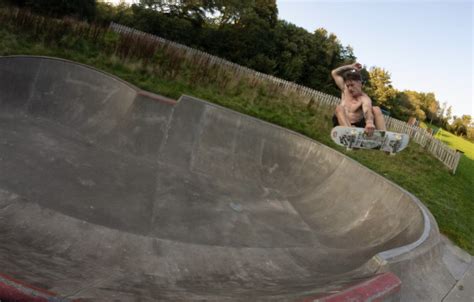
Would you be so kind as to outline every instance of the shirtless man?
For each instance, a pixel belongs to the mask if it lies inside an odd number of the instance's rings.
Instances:
[[[386,130],[384,118],[380,108],[372,105],[371,99],[362,91],[362,84],[360,72],[362,65],[358,63],[355,63],[350,65],[342,66],[332,71],[331,74],[335,82],[342,92],[341,102],[336,108],[333,118],[334,127],[339,125],[349,127],[353,126],[356,127],[365,128],[366,133],[370,136],[372,135],[375,128],[379,130]]]

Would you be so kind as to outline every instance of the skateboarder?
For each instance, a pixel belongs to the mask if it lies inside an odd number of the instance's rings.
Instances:
[[[354,64],[342,66],[333,70],[331,74],[335,82],[341,91],[341,102],[336,108],[333,118],[333,122],[334,126],[341,126],[365,128],[365,130],[370,137],[375,129],[382,130],[386,130],[384,118],[380,108],[372,105],[371,99],[362,91],[362,82],[360,72],[362,65],[358,63],[354,63]]]

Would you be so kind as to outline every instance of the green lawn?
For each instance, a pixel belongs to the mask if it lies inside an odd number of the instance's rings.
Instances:
[[[472,160],[474,160],[474,143],[471,142],[461,137],[459,137],[445,130],[441,129],[436,133],[435,137],[440,140],[442,141],[452,148],[455,149],[462,151],[466,157]]]
[[[459,207],[471,215],[474,216],[472,209],[474,206],[474,194],[473,190],[474,186],[474,143],[471,142],[463,138],[457,136],[441,128],[437,133],[435,137],[448,145],[452,148],[464,152],[463,156],[462,156],[456,173],[458,178],[461,179],[466,180],[465,184],[458,189],[460,190],[465,189],[465,200],[459,203],[465,205],[465,208]],[[474,225],[474,219],[471,220],[471,226]],[[472,245],[472,240],[470,244]]]
[[[298,102],[295,96],[276,95],[267,87],[261,85],[254,87],[243,81],[222,87],[219,81],[214,81],[211,74],[204,74],[198,79],[192,76],[197,73],[192,66],[184,64],[179,74],[156,73],[163,66],[144,67],[137,61],[129,60],[125,62],[86,40],[71,44],[67,47],[34,36],[21,33],[14,29],[4,26],[0,31],[0,55],[26,54],[54,56],[81,62],[111,73],[144,89],[175,98],[183,94],[192,95],[294,130],[323,143],[344,153],[398,184],[414,194],[428,207],[435,217],[442,232],[467,251],[474,255],[474,161],[472,145],[459,141],[443,132],[439,134],[451,145],[464,151],[466,155],[462,158],[456,174],[452,175],[440,162],[415,143],[411,143],[406,150],[395,156],[389,156],[382,152],[370,150],[362,150],[347,152],[333,143],[329,136],[332,113],[326,108],[315,105],[310,108]]]

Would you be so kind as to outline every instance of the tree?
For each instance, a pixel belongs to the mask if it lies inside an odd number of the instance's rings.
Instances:
[[[433,123],[433,120],[437,120],[438,118],[439,104],[435,97],[434,93],[420,93],[421,99],[421,106],[420,106],[425,113],[431,124]]]
[[[467,136],[471,134],[471,131],[470,126],[472,121],[472,117],[469,115],[463,115],[460,117],[454,116],[453,118],[453,122],[450,127],[450,130],[457,135],[463,136]]]
[[[473,126],[469,126],[471,127],[468,127],[467,132],[467,139],[468,139],[473,142],[474,142],[474,128]]]
[[[112,21],[117,23],[126,25],[127,24],[132,24],[134,19],[133,11],[131,7],[124,2],[122,2],[117,5],[113,5],[109,3],[98,1],[96,7],[96,11],[95,22],[103,24],[107,27]]]
[[[426,118],[426,113],[419,107],[421,106],[417,106],[415,110],[415,117],[420,121],[424,121]]]
[[[250,0],[215,0],[212,6],[212,10],[214,15],[213,19],[215,24],[219,25],[220,27],[231,24],[239,24],[242,17],[247,13],[252,10],[251,8],[254,1]]]
[[[446,120],[449,124],[449,122],[452,118],[452,106],[450,106],[447,109],[446,116]]]
[[[276,2],[276,0],[255,0],[252,7],[259,19],[263,20],[273,28],[275,27],[278,21],[278,10]]]
[[[151,9],[163,13],[172,13],[178,11],[179,11],[179,7],[183,1],[156,0],[139,0],[139,5],[145,8]]]
[[[471,115],[462,115],[461,119],[463,124],[466,126],[470,126],[472,119]]]
[[[409,91],[405,91],[401,92],[397,92],[394,103],[396,105],[392,106],[392,107],[390,111],[392,116],[401,120],[403,120],[407,121],[410,117],[414,117],[415,115],[416,106],[411,99],[411,95]]]
[[[447,102],[443,102],[442,106],[439,108],[438,115],[440,120],[439,125],[441,127],[446,129],[448,124],[445,115],[447,107]]]
[[[464,123],[464,121],[462,117],[455,117],[453,123],[451,124],[451,128],[452,132],[459,136],[466,136],[467,134],[467,127]]]
[[[308,46],[304,62],[302,75],[299,83],[312,88],[334,95],[340,96],[340,92],[330,75],[331,71],[339,66],[347,64],[355,60],[350,47],[345,48],[343,47],[335,34],[329,32],[323,28],[319,28],[309,35],[306,42]]]
[[[366,87],[365,91],[371,98],[375,104],[382,106],[388,109],[390,109],[394,106],[393,103],[394,100],[397,95],[397,91],[393,87],[391,83],[391,77],[389,72],[382,68],[376,67],[372,67],[369,71],[369,78]]]
[[[276,50],[277,59],[276,74],[279,77],[293,81],[300,81],[303,72],[303,68],[306,60],[306,55],[309,50],[309,41],[311,34],[304,29],[295,25],[282,20],[280,20],[275,28]]]
[[[46,15],[55,17],[72,16],[82,19],[92,20],[95,16],[96,4],[96,0],[70,0],[66,1],[62,0],[8,0],[13,4],[17,5],[21,7],[26,7],[30,8],[34,12]]]

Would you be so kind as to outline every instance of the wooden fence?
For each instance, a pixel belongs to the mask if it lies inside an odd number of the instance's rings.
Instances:
[[[250,69],[204,52],[160,37],[139,31],[135,29],[112,22],[109,28],[113,31],[123,35],[129,35],[144,38],[162,48],[172,49],[194,62],[199,62],[210,68],[216,67],[232,73],[236,77],[240,77],[244,76],[248,78],[253,82],[258,82],[270,84],[285,93],[296,93],[301,101],[307,104],[317,102],[320,104],[335,108],[336,105],[340,103],[340,98],[282,79]],[[436,139],[424,129],[416,126],[412,126],[404,122],[391,117],[385,116],[388,130],[408,134],[412,140],[421,145],[443,163],[454,174],[458,165],[461,155],[462,154],[448,147],[448,146]]]

